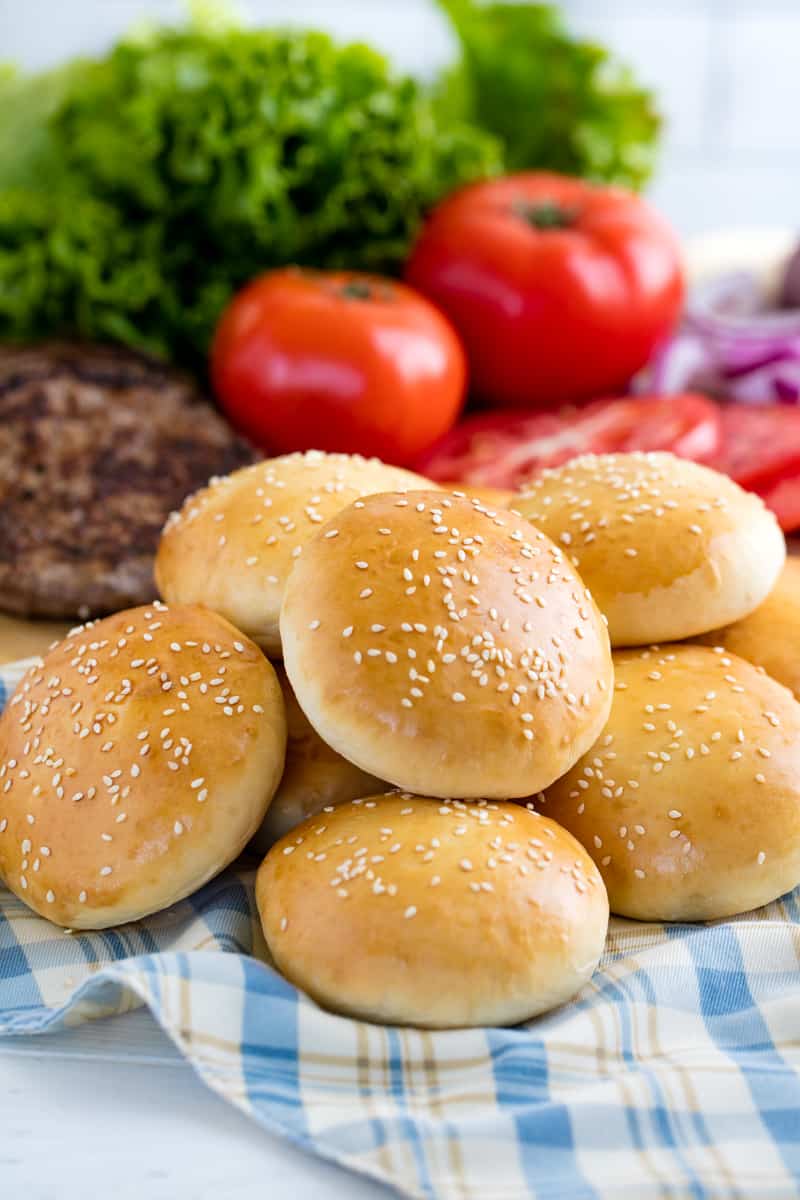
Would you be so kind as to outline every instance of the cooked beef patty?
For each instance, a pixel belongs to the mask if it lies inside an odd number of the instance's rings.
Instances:
[[[160,532],[168,513],[213,475],[226,473],[255,459],[255,452],[236,436],[189,379],[151,358],[122,349],[89,345],[50,343],[24,348],[0,346],[0,608],[19,614],[83,619],[149,601],[156,595],[151,568]]]

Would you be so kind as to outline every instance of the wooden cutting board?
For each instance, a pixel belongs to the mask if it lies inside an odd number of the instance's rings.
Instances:
[[[53,641],[62,637],[72,625],[68,622],[40,621],[28,620],[0,613],[0,665],[16,660],[44,653]]]

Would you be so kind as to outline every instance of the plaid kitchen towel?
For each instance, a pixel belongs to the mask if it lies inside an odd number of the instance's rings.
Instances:
[[[0,887],[0,1034],[45,1033],[144,1003],[207,1084],[257,1122],[306,1149],[392,1185],[406,1195],[462,1200],[647,1200],[788,1198],[800,1195],[800,892],[732,922],[669,927],[614,920],[601,969],[575,1001],[526,1027],[437,1033],[374,1026],[329,1015],[300,994],[260,958],[250,872],[229,872],[183,903],[153,918],[103,934],[69,935],[30,913]],[[23,671],[4,667],[0,672],[0,707]]]

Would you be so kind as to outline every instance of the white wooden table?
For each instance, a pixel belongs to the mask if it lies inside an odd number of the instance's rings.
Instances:
[[[110,1195],[116,1200],[237,1200],[266,1196],[274,1200],[388,1200],[391,1190],[312,1157],[269,1134],[207,1089],[145,1011],[141,1011],[52,1036],[0,1040],[0,1194],[10,1200],[89,1200]]]

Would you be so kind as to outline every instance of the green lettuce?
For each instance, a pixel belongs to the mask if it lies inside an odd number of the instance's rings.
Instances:
[[[443,76],[438,85],[439,104],[451,119],[462,116],[475,122],[501,139],[508,169],[541,168],[636,188],[642,187],[653,171],[661,121],[650,92],[638,85],[631,71],[615,60],[603,46],[569,35],[558,10],[551,5],[526,3],[479,3],[474,0],[439,0],[457,35],[461,52],[460,62]]]
[[[116,45],[107,56],[30,78],[6,74],[0,81],[0,338],[32,338],[52,333],[111,338],[164,353],[178,362],[201,367],[219,313],[235,289],[259,271],[288,263],[397,272],[425,213],[454,186],[502,169],[497,140],[458,116],[447,116],[413,79],[393,75],[385,59],[364,45],[339,46],[322,33],[196,28],[147,30]]]

